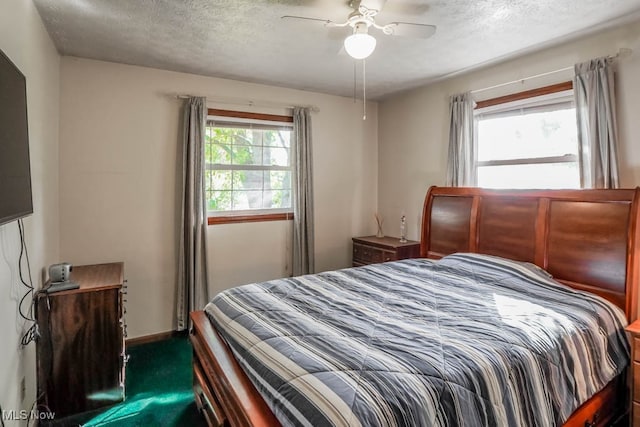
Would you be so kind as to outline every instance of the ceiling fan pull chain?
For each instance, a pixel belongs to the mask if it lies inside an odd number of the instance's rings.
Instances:
[[[366,60],[364,59],[362,60],[363,68],[363,120],[366,120]]]

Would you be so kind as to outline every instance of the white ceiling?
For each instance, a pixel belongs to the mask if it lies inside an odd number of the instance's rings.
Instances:
[[[33,0],[60,54],[316,91],[350,97],[354,90],[354,59],[339,53],[346,30],[328,29],[321,24],[284,21],[279,18],[284,15],[299,15],[343,22],[351,11],[346,0]],[[640,18],[640,0],[389,0],[375,20],[381,24],[398,21],[433,24],[439,28],[433,37],[423,40],[384,36],[380,31],[370,31],[379,40],[376,50],[366,62],[368,96],[376,99],[432,81],[445,75],[491,63],[583,34]]]

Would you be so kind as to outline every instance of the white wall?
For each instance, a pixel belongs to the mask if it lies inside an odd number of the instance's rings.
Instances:
[[[169,95],[180,93],[229,97],[290,104],[317,105],[321,111],[312,115],[314,162],[316,265],[318,271],[345,267],[350,264],[350,237],[374,232],[373,214],[377,205],[377,104],[370,104],[367,122],[361,119],[361,104],[354,104],[351,99],[295,90],[69,57],[64,57],[61,68],[60,172],[61,253],[64,259],[76,264],[124,260],[129,289],[127,317],[131,337],[173,330],[174,314],[177,214],[176,204],[181,101]],[[211,295],[230,286],[288,275],[290,223],[285,222],[216,225],[209,227]],[[210,104],[211,107],[283,114],[286,109],[243,108],[236,105]]]
[[[428,187],[432,185],[444,185],[446,174],[449,116],[449,97],[454,94],[490,87],[569,67],[575,63],[601,56],[615,54],[619,48],[632,48],[634,52],[632,57],[620,59],[617,80],[621,173],[622,186],[640,186],[640,120],[640,23],[636,22],[622,27],[534,53],[487,68],[452,78],[386,99],[379,106],[379,210],[385,218],[399,218],[402,211],[406,212],[410,238],[419,239],[422,204]],[[478,92],[475,96],[476,101],[569,80],[573,74],[572,69],[489,91]]]
[[[0,10],[0,48],[20,69],[26,77],[27,85],[30,152],[34,214],[24,220],[34,285],[42,287],[44,267],[58,260],[59,241],[58,226],[58,133],[59,69],[60,59],[48,35],[32,2],[21,0],[3,0]],[[14,410],[29,409],[35,399],[35,347],[33,343],[24,349],[20,349],[20,339],[25,326],[18,313],[18,302],[26,290],[20,283],[18,273],[18,260],[20,248],[17,225],[15,221],[0,227],[0,326],[0,403],[4,410]],[[26,376],[27,391],[25,401],[20,401],[20,380]],[[7,425],[19,425],[16,421]]]

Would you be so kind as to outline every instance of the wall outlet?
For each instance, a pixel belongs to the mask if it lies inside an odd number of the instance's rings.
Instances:
[[[24,376],[23,376],[20,383],[20,401],[23,403],[26,397],[26,380]]]

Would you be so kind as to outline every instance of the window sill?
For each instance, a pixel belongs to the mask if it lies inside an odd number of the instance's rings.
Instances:
[[[239,223],[256,222],[276,221],[293,220],[294,216],[292,212],[288,213],[283,213],[258,214],[248,215],[239,215],[217,216],[208,217],[208,225]]]

